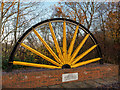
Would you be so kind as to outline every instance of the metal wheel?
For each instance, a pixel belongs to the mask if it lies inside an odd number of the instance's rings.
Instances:
[[[9,60],[9,65],[10,67],[14,65],[20,65],[29,66],[45,68],[49,68],[53,69],[58,68],[58,69],[63,68],[75,68],[80,66],[85,65],[90,63],[99,61],[99,63],[102,63],[102,57],[101,53],[100,48],[96,40],[90,31],[80,24],[72,20],[61,18],[54,18],[56,19],[51,19],[43,21],[35,25],[26,31],[21,37],[16,44],[11,53]],[[32,53],[29,55],[25,57],[30,57],[32,58],[30,62],[29,59],[24,59],[24,55],[26,55],[29,53]],[[15,59],[17,57],[21,55],[23,55],[22,57],[23,57],[24,60],[22,60],[22,58],[19,58],[19,60]],[[25,51],[23,53],[19,53],[19,50]],[[44,47],[46,48],[41,48]]]

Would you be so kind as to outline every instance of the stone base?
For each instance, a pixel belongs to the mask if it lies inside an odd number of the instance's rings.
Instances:
[[[118,76],[118,69],[119,69],[118,65],[108,64],[98,65],[94,65],[95,64],[91,65],[88,65],[76,68],[70,69],[65,69],[47,70],[49,69],[45,70],[41,69],[29,70],[21,70],[20,72],[20,70],[7,73],[5,72],[2,73],[2,84],[3,88],[35,88],[44,86],[53,85],[64,83],[80,81],[93,80],[100,78],[106,78],[114,76]],[[67,74],[69,73],[78,73],[78,80],[75,80],[66,82],[62,82],[62,74]]]

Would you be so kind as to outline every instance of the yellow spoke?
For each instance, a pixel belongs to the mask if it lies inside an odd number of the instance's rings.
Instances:
[[[76,58],[75,58],[73,63],[72,61],[72,66],[74,64],[86,55],[96,47],[98,46],[96,45],[93,46],[84,52]]]
[[[80,44],[79,45],[74,52],[71,57],[71,59],[69,63],[70,64],[71,64],[73,60],[76,56],[82,47],[84,43],[85,43],[88,38],[90,34],[87,34]]]
[[[73,68],[78,67],[83,65],[88,64],[92,62],[94,62],[100,60],[102,58],[96,58],[94,59],[93,59],[86,61],[81,62],[71,66]]]
[[[73,37],[68,50],[68,56],[69,58],[73,50],[74,42],[75,44],[76,35],[78,31],[79,26],[78,24],[74,33]]]
[[[64,63],[67,63],[67,46],[66,43],[67,45],[66,40],[66,24],[64,20],[63,25],[63,53]]]
[[[44,44],[47,49],[55,59],[55,60],[63,65],[63,63],[61,61],[53,51],[49,46],[43,39],[38,32],[34,29],[33,30],[34,32],[42,43]]]
[[[22,43],[21,42],[21,46],[22,46],[29,50],[37,55],[38,55],[44,59],[45,59],[50,62],[58,66],[62,66],[61,65],[53,60],[42,54],[34,49],[33,49],[30,47]]]
[[[62,62],[63,62],[63,56],[60,49],[58,42],[57,42],[55,34],[52,27],[51,22],[49,22],[49,25],[52,36],[54,42],[58,55]]]
[[[40,64],[30,63],[17,61],[13,61],[13,64],[18,65],[31,66],[36,67],[49,68],[53,69],[56,68],[62,68],[60,67],[49,65]]]

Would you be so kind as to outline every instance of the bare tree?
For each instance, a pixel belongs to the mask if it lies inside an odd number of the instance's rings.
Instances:
[[[16,43],[18,36],[17,38],[18,34],[17,36],[18,29],[19,27],[19,29],[26,24],[30,23],[31,21],[36,19],[37,17],[39,20],[40,15],[44,14],[40,12],[44,11],[43,10],[41,7],[41,10],[37,11],[36,8],[38,8],[41,4],[43,7],[43,4],[41,3],[32,2],[28,3],[23,3],[19,1],[20,2],[6,2],[2,1],[1,4],[1,26],[0,30],[1,34],[0,36],[2,40],[0,41],[2,42],[12,33],[14,33],[15,40],[14,40]],[[9,30],[8,32],[4,31],[8,28],[6,26],[9,22]],[[14,22],[15,24],[15,26],[14,26],[10,23]],[[25,27],[27,28],[30,26]]]
[[[94,15],[98,8],[97,7],[98,3],[92,2],[79,2],[81,3],[77,2],[62,2],[64,3],[59,3],[59,4],[55,6],[55,11],[53,15],[57,16],[58,17],[63,17],[72,19],[80,23],[85,25],[89,30],[92,24]]]

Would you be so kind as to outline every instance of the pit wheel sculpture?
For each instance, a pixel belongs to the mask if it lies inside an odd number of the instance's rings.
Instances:
[[[13,49],[9,59],[9,66],[16,65],[32,66],[35,67],[49,68],[53,69],[56,68],[60,69],[61,68],[73,68],[88,64],[93,62],[100,61],[98,62],[102,64],[102,58],[100,48],[96,40],[89,30],[85,28],[85,27],[78,23],[72,20],[61,18],[54,18],[56,19],[51,19],[43,21],[35,25],[25,32],[22,36],[18,41]],[[31,63],[20,61],[16,61],[14,60],[15,54],[18,50],[19,47],[23,47],[28,50],[44,59],[53,64],[54,65],[49,65],[43,64]],[[46,55],[45,55],[31,47],[30,46],[25,44],[27,40],[26,39],[27,36],[31,34],[29,33],[34,33],[38,39],[45,47],[47,49],[54,59],[54,60],[50,58]],[[54,45],[56,49],[56,52],[54,51],[53,50],[50,46],[42,37],[40,32],[38,33],[39,28],[38,30],[37,28],[44,27],[44,26],[48,26],[48,30],[51,35],[51,40],[53,40]],[[58,27],[61,28],[62,28],[63,31],[62,32],[63,38],[61,38],[63,43],[61,48],[57,40],[60,37],[56,37],[55,30],[58,24],[62,25]],[[82,61],[82,58],[86,56],[88,54],[94,50],[95,48],[97,53],[98,57],[86,60],[87,61]],[[84,45],[88,38],[90,38],[93,43],[93,46],[84,51],[80,54],[79,53],[80,50],[84,47],[85,47]],[[76,41],[76,37],[80,30],[84,37],[81,42],[78,41],[79,43],[77,47],[74,47]],[[72,27],[74,32],[70,42],[68,46],[67,41],[67,35],[69,31],[70,27],[71,29]],[[57,32],[58,28],[56,31]],[[81,61],[83,62],[78,62]]]

